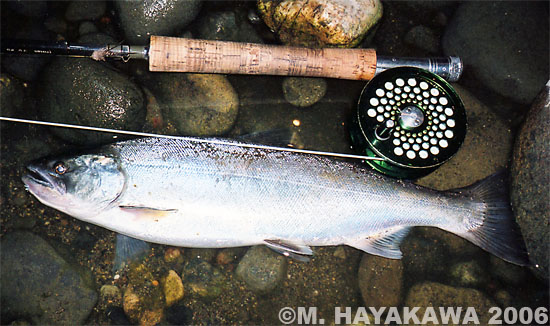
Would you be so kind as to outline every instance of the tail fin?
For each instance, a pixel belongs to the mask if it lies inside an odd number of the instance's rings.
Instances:
[[[457,189],[454,191],[481,201],[486,205],[485,209],[479,218],[481,220],[475,226],[462,233],[457,234],[491,253],[509,262],[519,265],[529,265],[529,260],[527,252],[519,227],[516,223],[509,201],[507,178],[507,173],[503,171],[492,175],[465,188]]]

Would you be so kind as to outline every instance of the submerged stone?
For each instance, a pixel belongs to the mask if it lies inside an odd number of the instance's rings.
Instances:
[[[225,76],[210,74],[198,74],[166,73],[147,77],[146,84],[155,96],[162,109],[164,118],[168,124],[173,124],[180,134],[198,136],[211,136],[222,135],[229,131],[237,118],[239,100],[236,92]]]
[[[35,234],[26,231],[6,234],[2,239],[1,246],[1,258],[0,273],[2,288],[0,295],[2,310],[2,322],[7,324],[10,320],[21,319],[29,320],[34,324],[56,324],[79,325],[84,324],[96,303],[98,297],[96,292],[88,287],[80,275],[44,240]]]
[[[327,84],[324,78],[289,77],[286,77],[282,83],[283,94],[286,100],[294,106],[303,107],[308,107],[313,105],[323,98],[327,90]]]
[[[550,81],[534,102],[517,136],[514,152],[511,173],[512,178],[511,193],[511,198],[517,221],[519,225],[528,250],[531,263],[535,265],[532,269],[538,277],[548,283],[550,282],[549,265],[550,258],[548,240],[550,236],[550,203],[549,199],[550,189],[550,123]]]
[[[253,291],[262,293],[266,293],[272,290],[280,284],[286,272],[287,266],[286,258],[280,254],[276,253],[264,246],[254,246],[249,249],[238,265],[236,273],[248,286]]]
[[[480,291],[473,289],[456,287],[457,288],[433,282],[427,282],[413,285],[409,291],[404,303],[404,307],[420,307],[416,313],[421,323],[428,307],[435,309],[435,315],[438,319],[438,323],[428,323],[431,324],[445,324],[441,320],[440,307],[447,310],[451,308],[456,310],[460,307],[459,323],[454,323],[450,319],[448,325],[462,325],[462,321],[468,316],[467,309],[475,309],[475,314],[481,325],[488,325],[489,319],[494,316],[490,312],[490,308],[497,305]]]
[[[481,82],[495,92],[518,102],[529,104],[534,99],[541,87],[548,80],[549,72],[548,60],[549,56],[549,42],[548,5],[542,2],[530,1],[467,1],[462,3],[455,12],[445,32],[443,39],[443,49],[445,54],[459,56],[467,66],[468,70],[474,73]]]
[[[368,254],[364,254],[359,267],[358,278],[359,287],[363,300],[365,306],[378,308],[383,307],[398,306],[402,299],[403,283],[403,264],[401,260],[391,259]]]

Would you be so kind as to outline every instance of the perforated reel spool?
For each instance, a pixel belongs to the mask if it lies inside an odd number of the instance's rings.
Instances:
[[[463,103],[450,85],[440,77],[425,70],[409,67],[401,67],[384,71],[371,80],[363,90],[359,101],[357,113],[354,117],[351,130],[352,142],[365,155],[384,158],[384,161],[367,161],[375,170],[394,177],[412,179],[427,175],[453,156],[457,152],[464,140],[467,127],[467,122]]]

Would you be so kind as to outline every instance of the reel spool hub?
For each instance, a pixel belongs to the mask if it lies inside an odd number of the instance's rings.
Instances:
[[[428,174],[449,159],[457,152],[464,140],[467,127],[466,115],[462,101],[450,85],[440,77],[425,70],[409,67],[402,67],[384,71],[371,80],[363,90],[359,100],[357,113],[353,118],[351,132],[352,142],[364,155],[384,158],[384,161],[370,160],[366,162],[376,170],[397,178],[415,179]]]

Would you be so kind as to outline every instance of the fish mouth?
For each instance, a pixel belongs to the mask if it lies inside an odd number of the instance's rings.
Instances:
[[[38,167],[31,165],[27,166],[27,168],[29,173],[23,176],[22,180],[25,184],[26,188],[32,192],[36,192],[36,190],[48,188],[51,191],[56,191],[61,195],[65,194],[66,189],[64,184],[48,173],[44,171]]]

